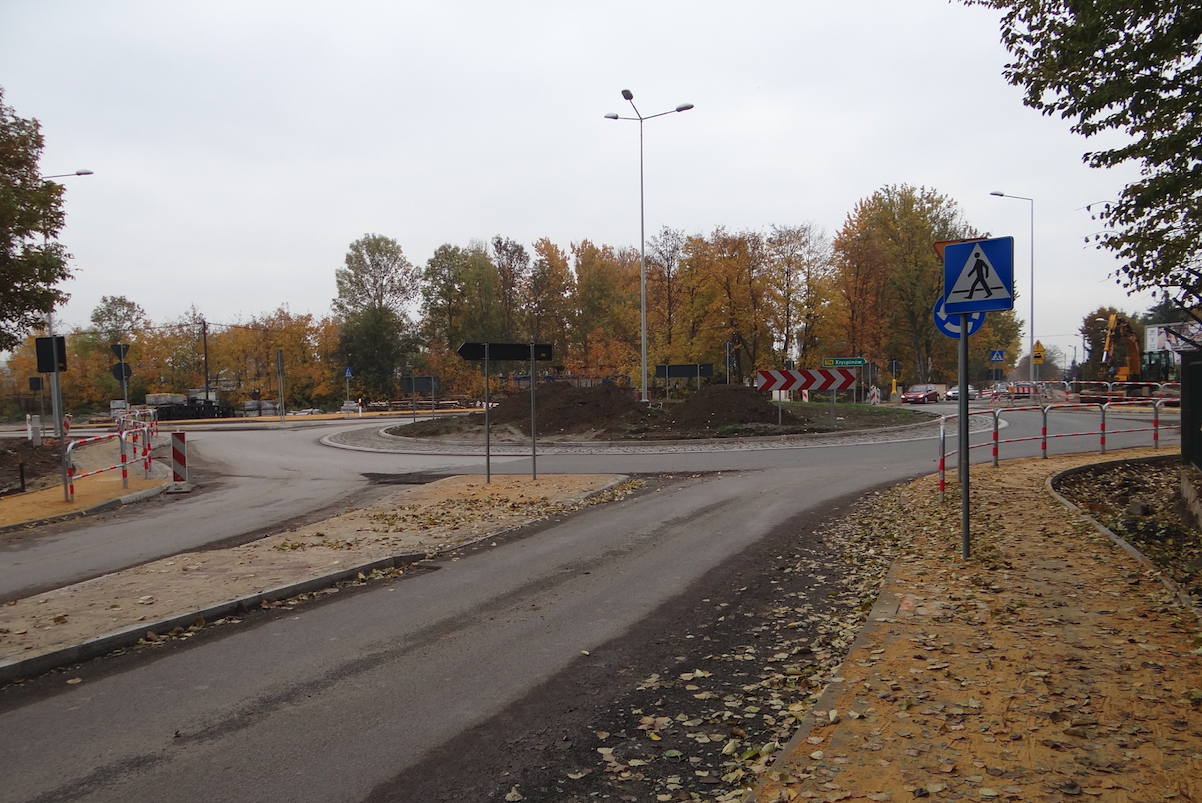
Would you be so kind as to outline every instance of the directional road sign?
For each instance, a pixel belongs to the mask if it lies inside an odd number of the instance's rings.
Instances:
[[[409,376],[400,378],[401,387],[402,393],[411,395],[417,393],[436,393],[441,392],[440,378],[436,376]]]
[[[953,314],[1013,309],[1013,237],[1001,237],[992,239],[945,245],[944,251],[944,277],[946,313]]]
[[[847,357],[845,358],[823,358],[822,363],[822,367],[827,368],[860,367],[866,364],[867,360],[862,357]]]
[[[487,358],[492,361],[517,360],[529,361],[531,357],[531,349],[533,345],[534,359],[538,361],[552,361],[552,344],[508,343],[487,343],[465,342],[457,349],[457,353],[463,358],[469,360],[485,360],[487,346]]]
[[[679,364],[659,365],[655,366],[655,374],[657,378],[684,378],[713,377],[713,363],[707,364]]]
[[[990,351],[990,362],[1005,362],[1004,351],[1000,349],[995,349]]]
[[[945,300],[941,298],[934,311],[934,321],[938,329],[949,338],[960,339],[960,314],[949,314],[946,310]],[[985,318],[985,312],[976,312],[968,315],[969,328],[968,335],[974,334],[983,325]]]
[[[756,373],[757,389],[763,391],[817,390],[841,390],[855,387],[856,375],[854,369],[761,370]]]

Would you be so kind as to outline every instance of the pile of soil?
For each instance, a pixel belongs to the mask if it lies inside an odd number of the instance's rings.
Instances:
[[[11,438],[0,442],[0,495],[20,492],[22,464],[26,481],[26,491],[47,487],[58,480],[61,465],[59,448],[57,441],[44,441],[42,446],[35,447],[25,438]]]
[[[778,409],[759,392],[749,387],[738,385],[710,385],[696,392],[670,414],[672,423],[679,430],[711,430],[734,426],[757,424],[776,424],[778,420]],[[803,423],[786,411],[781,418],[783,424],[794,425]]]
[[[536,393],[538,437],[570,439],[574,436],[643,440],[773,436],[842,431],[919,423],[930,418],[926,413],[894,408],[844,404],[837,417],[827,405],[794,405],[794,413],[786,407],[781,416],[776,405],[751,387],[720,385],[704,387],[685,401],[647,405],[638,402],[636,390],[607,385],[579,388],[562,383],[539,386]],[[390,434],[405,437],[483,440],[484,413],[475,413],[464,416],[446,416],[391,428]],[[527,391],[507,398],[491,411],[492,437],[498,440],[529,438],[530,400]]]
[[[606,385],[578,388],[561,382],[538,386],[536,390],[537,420],[538,434],[582,433],[590,430],[603,431],[647,423],[651,416],[645,405],[639,403],[632,389]],[[528,436],[530,429],[530,399],[528,393],[520,393],[509,397],[492,410],[490,419],[493,424],[510,424]],[[482,422],[483,414],[477,414]]]

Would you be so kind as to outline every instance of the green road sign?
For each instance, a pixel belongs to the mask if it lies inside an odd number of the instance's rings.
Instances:
[[[835,368],[858,367],[866,364],[867,360],[862,357],[850,357],[846,358],[823,358],[822,363],[822,367],[827,368]]]

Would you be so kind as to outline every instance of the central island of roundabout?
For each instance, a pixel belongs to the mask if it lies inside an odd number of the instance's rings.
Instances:
[[[536,392],[537,453],[542,454],[583,454],[703,452],[814,447],[833,444],[866,443],[939,437],[940,416],[916,409],[857,404],[787,403],[779,407],[751,388],[737,385],[713,385],[701,389],[682,402],[641,404],[630,390],[608,385],[578,388],[561,383],[539,387]],[[478,413],[446,415],[410,423],[341,431],[322,438],[322,443],[336,448],[414,454],[482,455],[485,451],[485,415]],[[490,412],[488,450],[496,456],[527,456],[531,450],[531,408],[529,394],[523,393],[506,398]],[[985,421],[973,421],[974,427],[987,425]]]

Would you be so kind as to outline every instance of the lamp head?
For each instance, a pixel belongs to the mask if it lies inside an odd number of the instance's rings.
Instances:
[[[686,111],[694,108],[694,105],[690,103],[684,103],[686,104],[681,104],[676,107],[675,112],[681,112]]]
[[[603,116],[607,119],[615,120],[620,119],[618,113],[608,113]]]
[[[93,171],[86,169],[80,169],[75,171],[75,175],[79,176],[92,175]]]
[[[1005,197],[1005,193],[998,191],[992,191],[989,195],[1000,197]]]
[[[621,92],[622,96],[625,100],[630,101],[633,99],[633,93],[627,89],[622,89]]]

